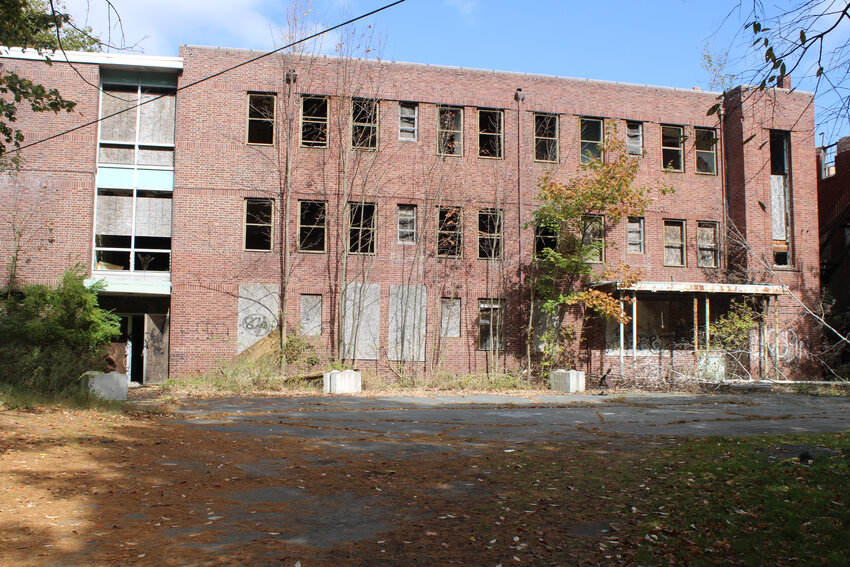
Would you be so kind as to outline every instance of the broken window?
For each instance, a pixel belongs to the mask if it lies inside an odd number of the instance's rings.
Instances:
[[[268,251],[272,250],[273,222],[273,200],[266,198],[245,198],[244,250],[253,251]]]
[[[299,201],[298,250],[304,252],[326,252],[326,203],[323,201]]]
[[[664,253],[664,266],[685,266],[685,221],[675,220],[665,220],[663,225]]]
[[[644,253],[644,217],[629,217],[627,223],[627,248],[629,254],[640,254]]]
[[[699,267],[717,268],[719,264],[718,235],[718,225],[714,222],[701,222],[697,224],[698,264]]]
[[[416,205],[398,205],[398,243],[416,243]]]
[[[462,235],[461,212],[461,207],[439,207],[438,212],[437,253],[439,257],[461,257],[461,252]]]
[[[586,252],[585,256],[588,262],[593,263],[600,263],[604,261],[604,217],[597,215],[583,215],[584,234],[582,236],[582,247]]]
[[[328,98],[319,96],[303,96],[302,101],[301,132],[301,147],[328,147]]]
[[[641,122],[627,121],[626,124],[626,145],[627,153],[631,155],[642,155],[643,151],[642,128],[643,124]]]
[[[352,101],[352,134],[351,143],[353,148],[364,149],[377,149],[378,141],[378,101],[374,99],[353,98]]]
[[[545,257],[547,250],[557,250],[557,234],[555,229],[549,226],[538,224],[535,227],[534,254],[536,258]]]
[[[416,141],[418,136],[418,103],[399,102],[399,140],[404,141]]]
[[[349,203],[349,252],[353,254],[375,254],[376,213],[376,205],[373,203]]]
[[[791,264],[790,255],[790,200],[789,173],[790,167],[789,158],[790,140],[788,132],[778,131],[770,131],[770,161],[771,175],[770,179],[771,197],[771,217],[774,265],[781,266],[787,266]]]
[[[534,127],[535,161],[558,163],[558,116],[554,114],[534,113]]]
[[[663,169],[669,171],[675,171],[679,172],[683,171],[683,128],[678,126],[662,126],[662,157]]]
[[[166,272],[170,271],[172,195],[170,191],[161,191],[98,189],[95,216],[95,270],[159,271]]]
[[[494,158],[503,158],[503,112],[495,110],[479,110],[478,114],[479,122],[479,157]]]
[[[695,138],[696,168],[696,172],[700,174],[705,174],[716,175],[716,138],[714,129],[704,128],[695,128],[694,132]]]
[[[501,258],[502,252],[502,227],[503,213],[501,209],[484,209],[479,211],[478,216],[478,259],[496,259]]]
[[[438,146],[437,151],[438,155],[444,155],[461,156],[463,150],[462,137],[463,112],[461,108],[449,107],[438,107],[438,133],[437,140]]]
[[[824,179],[836,175],[836,165],[837,143],[821,147],[818,152],[820,164],[820,179]]]
[[[443,297],[441,300],[441,318],[440,335],[443,337],[460,337],[461,323],[461,298],[449,298]]]
[[[322,334],[322,295],[316,294],[301,294],[300,299],[300,309],[301,313],[300,320],[300,330],[302,335],[309,336],[317,336]]]
[[[484,351],[496,351],[503,350],[504,321],[503,304],[503,300],[499,299],[481,299],[479,302],[479,307],[478,328],[479,332],[478,349]]]
[[[270,145],[274,144],[275,114],[275,95],[267,94],[256,94],[248,93],[248,113],[247,144]]]
[[[592,159],[603,159],[603,119],[581,118],[581,155],[580,162],[583,164],[589,163]]]
[[[112,85],[106,84],[102,86],[98,162],[103,165],[138,166],[149,168],[173,168],[176,90],[172,88],[145,86],[146,76],[137,74],[134,78],[135,84]]]

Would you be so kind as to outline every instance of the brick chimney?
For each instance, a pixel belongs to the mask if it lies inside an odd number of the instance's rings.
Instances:
[[[781,88],[790,89],[791,89],[791,79],[790,75],[785,75],[778,84],[777,86]]]

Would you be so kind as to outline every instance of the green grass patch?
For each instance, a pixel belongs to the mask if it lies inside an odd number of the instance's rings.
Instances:
[[[57,392],[44,392],[29,389],[20,385],[0,384],[0,409],[5,410],[11,409],[30,410],[45,408],[89,409],[110,412],[119,412],[138,411],[137,407],[130,402],[106,400],[87,391],[83,388],[72,388]]]

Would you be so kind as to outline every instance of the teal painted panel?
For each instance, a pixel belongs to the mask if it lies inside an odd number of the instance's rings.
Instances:
[[[139,169],[137,173],[137,188],[144,189],[156,189],[173,190],[174,182],[174,175],[173,171],[154,170],[145,170]]]
[[[97,186],[101,188],[127,188],[132,189],[134,186],[134,170],[123,168],[98,167],[97,176]]]

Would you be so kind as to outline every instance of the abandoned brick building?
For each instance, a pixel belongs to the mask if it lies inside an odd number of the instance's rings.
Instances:
[[[3,67],[57,89],[78,105],[72,114],[36,114],[20,109],[18,124],[29,143],[79,126],[73,131],[25,149],[23,171],[0,178],[0,254],[5,266],[17,246],[19,275],[25,282],[55,282],[66,267],[80,261],[93,280],[105,280],[101,303],[124,317],[125,369],[140,383],[206,370],[252,346],[280,323],[300,332],[320,354],[354,359],[359,368],[389,376],[415,371],[475,372],[524,366],[529,309],[523,274],[546,238],[529,225],[540,178],[568,179],[610,131],[641,161],[638,183],[664,182],[676,192],[657,196],[643,218],[602,219],[608,248],[601,264],[625,263],[642,272],[639,283],[608,282],[607,289],[636,301],[625,306],[634,318],[628,325],[591,325],[580,364],[589,372],[724,375],[727,363],[707,349],[709,326],[735,299],[746,298],[766,314],[751,343],[746,375],[794,376],[811,363],[808,348],[817,335],[796,299],[815,303],[819,294],[818,227],[812,94],[784,88],[758,93],[743,86],[725,93],[721,112],[707,115],[720,93],[569,78],[331,57],[270,56],[205,79],[260,55],[246,50],[183,46],[178,57],[70,53],[47,66],[33,53],[9,49],[0,58]]]

